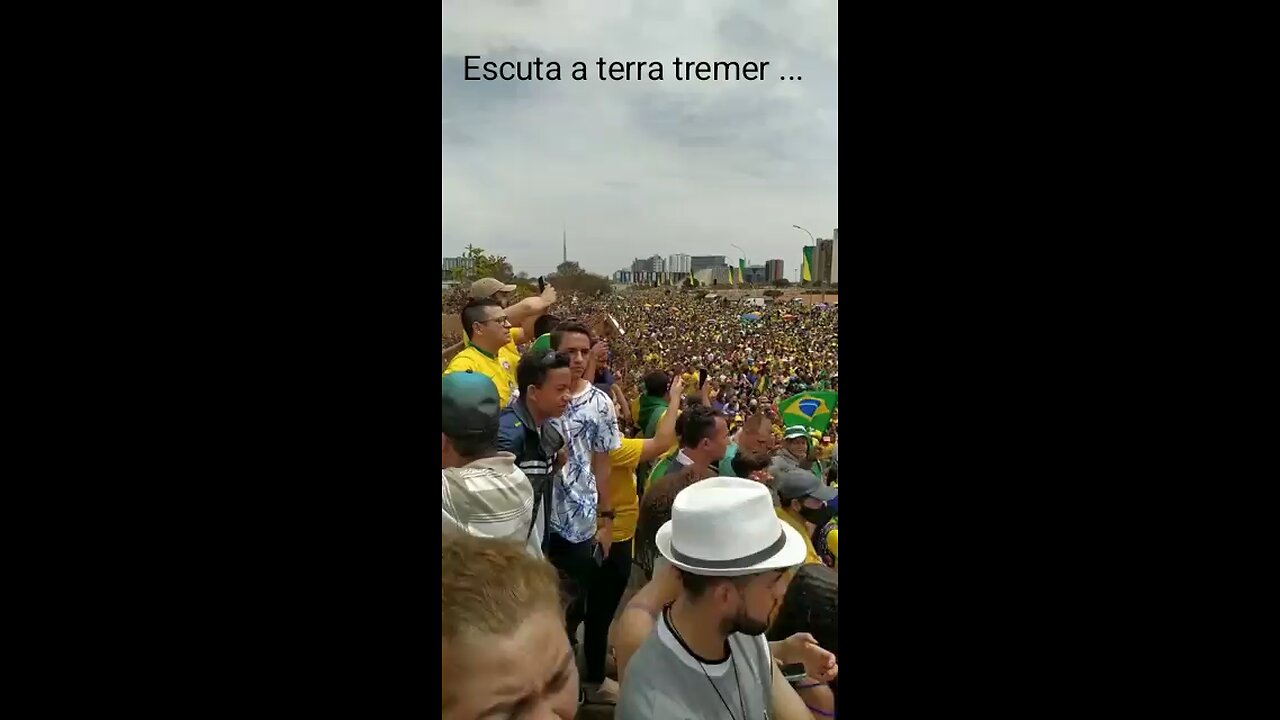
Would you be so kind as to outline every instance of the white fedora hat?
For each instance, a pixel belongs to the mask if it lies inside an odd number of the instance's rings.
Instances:
[[[759,482],[733,477],[716,477],[697,482],[680,491],[673,501],[670,519],[656,532],[656,544],[661,555],[680,570],[702,576],[740,576],[802,565],[807,553],[804,538],[792,527],[778,518],[768,489]]]

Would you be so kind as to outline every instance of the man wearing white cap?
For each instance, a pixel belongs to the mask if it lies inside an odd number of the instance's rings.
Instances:
[[[699,481],[679,492],[672,505],[672,518],[659,529],[654,540],[660,554],[679,570],[682,587],[679,599],[665,608],[653,632],[628,663],[615,716],[620,720],[665,720],[677,718],[710,718],[808,720],[810,713],[774,663],[764,634],[770,617],[785,593],[783,578],[788,570],[803,563],[807,552],[803,536],[776,516],[767,488],[751,480],[722,477]]]

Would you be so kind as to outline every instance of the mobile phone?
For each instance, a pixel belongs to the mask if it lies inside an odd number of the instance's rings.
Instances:
[[[602,544],[596,542],[593,548],[593,558],[598,566],[602,566],[605,560]]]
[[[804,667],[802,663],[785,664],[781,667],[780,671],[786,681],[790,683],[794,683],[804,678],[806,674]]]
[[[539,276],[538,278],[539,292],[540,294],[545,291],[545,285],[543,276]]]
[[[699,372],[699,388],[703,387],[706,383],[708,374],[708,370],[705,368],[700,368],[698,372]]]

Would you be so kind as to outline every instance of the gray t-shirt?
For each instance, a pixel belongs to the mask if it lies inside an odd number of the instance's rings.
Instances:
[[[700,662],[673,634],[665,611],[658,619],[654,630],[629,661],[617,705],[615,720],[742,720],[744,705],[747,718],[751,720],[767,719],[771,701],[772,661],[765,637],[736,634],[729,637],[730,657],[720,662]]]

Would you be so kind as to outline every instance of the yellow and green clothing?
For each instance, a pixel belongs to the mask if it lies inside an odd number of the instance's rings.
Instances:
[[[616,514],[613,524],[612,538],[613,542],[623,542],[634,538],[639,505],[636,487],[637,480],[636,471],[643,450],[644,438],[623,438],[619,448],[610,452],[610,484],[611,506]]]
[[[494,384],[497,390],[501,407],[507,407],[513,396],[518,396],[515,378],[515,365],[505,356],[501,355],[504,350],[499,350],[500,355],[493,355],[475,346],[468,346],[452,358],[442,375],[471,371],[488,377]]]

